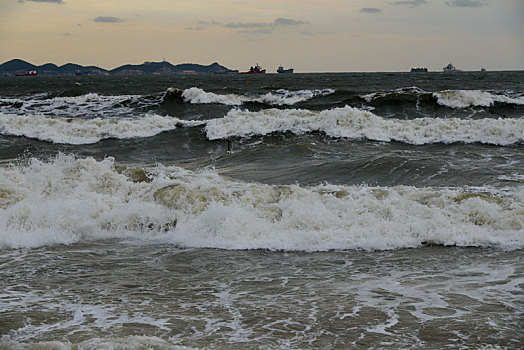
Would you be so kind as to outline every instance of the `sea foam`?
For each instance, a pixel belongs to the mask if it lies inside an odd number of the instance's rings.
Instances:
[[[347,106],[318,112],[300,109],[269,109],[256,112],[237,109],[233,109],[224,118],[209,120],[206,126],[207,137],[211,140],[226,138],[231,136],[246,137],[258,135],[265,135],[276,132],[291,132],[297,134],[302,134],[310,132],[322,132],[331,137],[341,138],[364,139],[379,141],[396,141],[419,145],[433,143],[475,142],[498,145],[510,145],[524,140],[524,119],[492,119],[422,118],[409,120],[391,119],[381,117],[367,111]]]
[[[224,95],[207,92],[197,87],[193,87],[182,91],[182,98],[187,102],[195,104],[209,104],[214,103],[235,106],[239,106],[247,102],[256,102],[271,105],[276,105],[280,106],[287,105],[291,105],[308,100],[317,96],[332,94],[335,90],[331,89],[289,91],[284,89],[280,89],[260,96],[249,96],[234,94],[228,94]]]
[[[510,97],[503,94],[497,94],[485,91],[477,90],[447,90],[445,91],[432,93],[437,100],[437,103],[444,106],[452,108],[464,108],[477,106],[484,107],[488,107],[492,106],[496,103],[500,103],[520,105],[524,105],[524,97]]]
[[[60,97],[46,98],[40,95],[30,96],[23,99],[14,99],[0,98],[0,104],[1,105],[0,112],[8,114],[41,114],[57,116],[78,117],[78,116],[99,117],[107,113],[110,113],[115,116],[121,116],[133,114],[134,108],[127,105],[130,103],[136,103],[140,100],[141,96],[137,95],[129,95],[107,96],[94,93],[89,93],[83,95],[67,97]]]
[[[178,126],[191,125],[198,125],[199,121],[185,121],[177,118],[148,113],[140,117],[126,118],[94,118],[90,119],[58,117],[47,116],[42,114],[30,115],[4,114],[0,112],[0,133],[6,135],[23,136],[56,143],[75,144],[88,144],[95,143],[103,139],[111,138],[124,139],[138,137],[150,137],[165,131],[174,129]]]
[[[28,163],[0,168],[0,248],[31,247],[113,238],[123,238],[146,242],[164,242],[186,247],[207,247],[227,249],[272,249],[318,251],[333,249],[390,249],[419,246],[424,243],[466,246],[524,248],[524,188],[519,187],[505,190],[486,188],[418,188],[406,186],[386,187],[323,185],[308,187],[297,185],[269,185],[228,180],[211,170],[194,173],[175,166],[165,167],[160,165],[149,169],[118,169],[111,157],[100,161],[61,154],[49,161],[30,159]]]

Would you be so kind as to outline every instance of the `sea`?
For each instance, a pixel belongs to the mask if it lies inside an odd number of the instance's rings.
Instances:
[[[524,71],[488,72],[261,74],[155,75],[136,77],[98,76],[44,77],[0,77],[0,349],[523,349],[524,343]]]

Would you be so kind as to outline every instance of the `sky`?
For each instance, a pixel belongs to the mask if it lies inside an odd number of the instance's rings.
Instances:
[[[60,65],[70,62],[110,69],[123,65],[166,60],[174,64],[185,63],[209,64],[217,62],[231,69],[245,70],[258,63],[272,73],[281,65],[294,68],[296,72],[344,72],[409,71],[411,67],[426,67],[431,71],[439,71],[451,61],[459,70],[524,70],[524,0],[234,0],[0,0],[0,63],[17,57],[37,65],[51,62]]]

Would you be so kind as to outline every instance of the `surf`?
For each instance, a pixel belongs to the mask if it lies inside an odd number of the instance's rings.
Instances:
[[[495,247],[519,249],[524,247],[524,191],[521,187],[504,189],[465,187],[455,188],[419,188],[408,186],[385,187],[381,186],[324,184],[315,186],[285,185],[271,185],[233,180],[222,176],[212,169],[193,172],[180,167],[159,165],[147,168],[119,167],[111,157],[98,161],[92,158],[79,158],[72,155],[60,154],[47,161],[31,158],[22,163],[0,168],[0,247],[4,249],[75,243],[109,239],[121,239],[148,244],[161,242],[182,247],[231,249],[257,249],[311,251],[355,249],[386,250],[421,246],[428,243],[445,245]]]

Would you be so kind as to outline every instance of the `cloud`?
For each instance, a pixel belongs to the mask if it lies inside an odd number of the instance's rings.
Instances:
[[[329,35],[333,34],[332,32],[324,31],[316,32],[306,31],[302,31],[301,34],[305,36],[310,36],[325,35]]]
[[[215,20],[210,21],[212,22],[206,21],[202,21],[201,19],[198,23],[202,26],[218,25],[222,25],[220,23],[215,21]]]
[[[206,29],[203,27],[186,27],[185,30],[192,31],[202,31]]]
[[[229,28],[257,29],[258,28],[274,28],[280,26],[295,26],[309,23],[304,21],[285,18],[278,18],[271,22],[267,23],[261,22],[255,22],[233,23],[228,23],[223,26]]]
[[[395,5],[399,5],[411,7],[416,7],[420,5],[426,4],[428,2],[425,0],[403,0],[401,1],[395,1],[390,4]]]
[[[278,18],[274,21],[275,25],[287,26],[292,25],[292,26],[306,24],[307,22],[284,18]]]
[[[98,16],[93,20],[94,22],[103,23],[119,23],[124,22],[124,19],[119,18],[110,16]]]
[[[249,23],[228,23],[224,25],[224,27],[229,28],[245,28],[247,29],[252,28],[256,28],[269,27],[269,24],[267,23],[263,23],[251,22]]]
[[[61,0],[19,0],[19,2],[25,2],[29,1],[34,2],[53,3],[61,4],[65,3]]]
[[[382,12],[382,10],[377,8],[363,8],[358,12],[372,14],[377,14]]]
[[[262,28],[261,29],[249,30],[244,30],[238,31],[238,33],[245,34],[264,35],[272,34],[272,29]]]
[[[486,6],[487,2],[483,0],[449,0],[451,1],[446,1],[446,5],[450,6],[459,7],[479,7]]]

